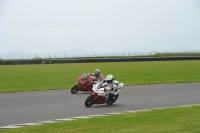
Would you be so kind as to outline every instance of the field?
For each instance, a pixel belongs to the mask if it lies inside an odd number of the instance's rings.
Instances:
[[[104,63],[79,63],[67,64],[31,65],[4,65],[0,66],[0,92],[9,92],[32,91],[39,90],[62,89],[68,89],[72,87],[77,81],[77,77],[85,72],[93,73],[96,68],[99,68],[104,76],[105,78],[107,74],[112,74],[119,80],[117,81],[123,82],[126,86],[130,85],[143,84],[173,83],[178,82],[200,82],[200,61],[196,60],[197,61],[171,61],[149,62],[126,62]]]

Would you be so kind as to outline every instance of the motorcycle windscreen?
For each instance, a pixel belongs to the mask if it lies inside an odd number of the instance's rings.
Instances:
[[[82,80],[86,80],[87,78],[87,74],[82,74],[81,78]]]

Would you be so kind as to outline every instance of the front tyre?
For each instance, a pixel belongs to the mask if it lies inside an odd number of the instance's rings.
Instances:
[[[85,106],[87,107],[91,107],[94,103],[94,98],[92,94],[90,95],[89,95],[85,101]]]
[[[78,85],[74,85],[71,89],[71,93],[74,94],[76,94],[79,90]]]
[[[111,95],[108,102],[107,103],[106,101],[107,105],[112,105],[115,101],[116,103],[117,98],[118,100],[119,94],[119,92],[114,98],[113,95]],[[111,97],[112,97],[112,98],[111,99]]]

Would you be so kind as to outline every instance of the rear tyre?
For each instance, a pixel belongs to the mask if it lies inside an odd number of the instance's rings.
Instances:
[[[74,94],[76,94],[79,90],[78,86],[76,85],[74,85],[71,89],[71,93]]]
[[[87,107],[91,107],[94,103],[94,98],[92,94],[88,96],[85,102],[85,106]]]

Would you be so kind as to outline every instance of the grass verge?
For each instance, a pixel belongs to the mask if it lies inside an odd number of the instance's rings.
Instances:
[[[0,65],[0,92],[17,92],[24,91],[43,90],[58,89],[71,88],[77,81],[78,76],[85,72],[93,72],[97,68],[99,68],[104,76],[104,77],[108,74],[113,74],[118,80],[126,85],[147,84],[169,83],[182,82],[200,82],[200,71],[199,67],[200,65],[200,61],[197,60],[193,61],[171,61],[149,62],[125,62],[103,63],[80,63],[66,64],[34,65]]]
[[[77,132],[82,133],[106,133],[104,132],[111,133],[167,133],[196,133],[200,132],[200,106],[192,106],[194,107],[170,108],[162,110],[153,110],[149,112],[128,113],[126,114],[103,117],[99,117],[86,119],[77,120],[69,122],[62,122],[51,124],[47,124],[36,126],[32,126],[15,129],[2,130],[0,132],[9,133],[40,133],[38,132],[47,133],[73,133]]]

